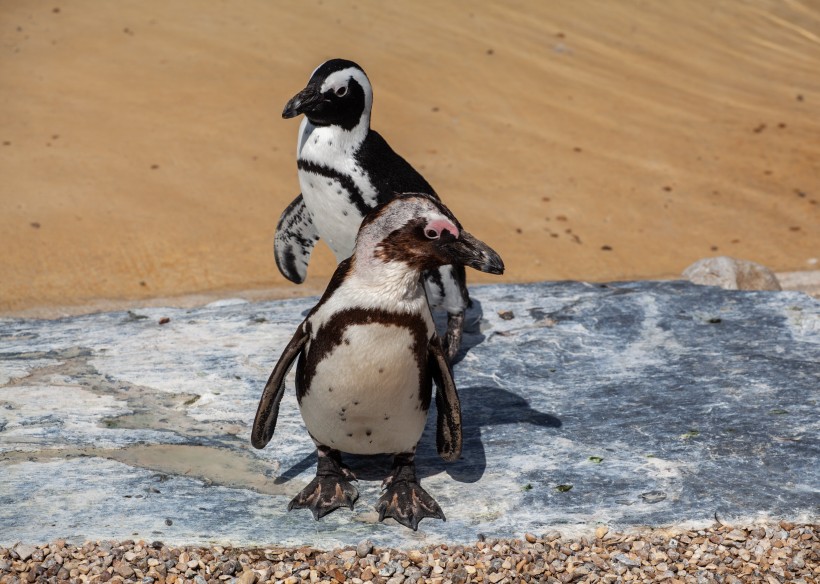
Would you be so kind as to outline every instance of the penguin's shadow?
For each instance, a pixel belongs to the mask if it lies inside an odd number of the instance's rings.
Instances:
[[[563,422],[557,417],[531,408],[529,402],[521,396],[496,386],[471,386],[458,389],[462,408],[462,424],[463,444],[461,457],[454,463],[445,462],[438,455],[436,447],[436,409],[431,409],[425,430],[417,450],[417,472],[420,478],[446,472],[457,482],[470,483],[480,480],[486,470],[487,459],[483,437],[497,434],[501,441],[510,444],[510,448],[518,448],[520,435],[512,436],[505,440],[502,435],[510,431],[502,426],[515,426],[519,424],[528,424],[543,428],[560,428]]]
[[[419,480],[445,471],[456,481],[466,483],[477,482],[483,475],[487,467],[486,453],[482,436],[483,432],[503,432],[498,426],[524,423],[544,428],[561,428],[562,421],[553,415],[532,409],[526,400],[513,392],[493,386],[471,386],[459,390],[462,409],[462,425],[463,445],[461,458],[453,463],[444,462],[438,455],[436,448],[436,408],[432,407],[416,455],[416,470]],[[343,459],[360,480],[382,480],[389,474],[393,457],[386,455],[369,456],[344,454]],[[276,477],[274,483],[281,484],[287,482],[316,464],[316,452],[314,451]]]

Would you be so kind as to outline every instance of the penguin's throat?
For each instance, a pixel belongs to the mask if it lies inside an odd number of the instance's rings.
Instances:
[[[357,257],[353,267],[353,274],[357,282],[369,292],[389,302],[415,302],[424,295],[424,291],[421,279],[421,272],[400,261],[392,261],[386,262],[372,255],[366,258]]]
[[[346,159],[353,152],[357,151],[359,147],[364,141],[369,130],[370,118],[369,113],[364,113],[354,127],[350,129],[346,129],[338,125],[331,124],[325,125],[318,125],[305,118],[300,129],[297,155],[301,158],[323,163],[339,158]]]

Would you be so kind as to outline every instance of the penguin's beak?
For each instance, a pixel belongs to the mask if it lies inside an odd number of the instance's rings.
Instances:
[[[318,88],[309,85],[288,101],[282,113],[282,117],[286,119],[293,118],[300,114],[312,112],[316,107],[324,101],[324,97]]]
[[[486,244],[476,238],[466,231],[462,230],[458,238],[452,238],[446,245],[448,253],[453,259],[453,263],[461,263],[480,271],[493,274],[503,274],[504,270],[504,263],[498,254]]]

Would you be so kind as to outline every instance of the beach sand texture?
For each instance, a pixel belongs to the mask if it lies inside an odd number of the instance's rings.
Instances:
[[[0,22],[0,312],[23,314],[49,307],[106,306],[101,301],[132,302],[194,294],[223,296],[242,289],[267,297],[321,292],[334,267],[333,256],[322,244],[314,254],[306,285],[293,286],[277,272],[271,248],[277,218],[299,191],[294,158],[298,120],[281,120],[280,110],[320,62],[336,56],[355,60],[365,68],[375,88],[373,127],[425,175],[468,230],[500,251],[507,265],[506,281],[577,279],[597,281],[675,276],[701,256],[726,255],[750,259],[780,271],[817,269],[820,236],[820,4],[799,0],[731,2],[458,2],[270,1],[200,2],[54,0],[49,3],[3,2]],[[471,272],[472,283],[498,279]]]

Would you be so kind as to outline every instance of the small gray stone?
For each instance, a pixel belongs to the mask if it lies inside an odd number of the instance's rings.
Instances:
[[[705,258],[697,261],[685,269],[682,275],[691,282],[699,285],[718,286],[725,289],[736,290],[769,290],[780,291],[781,287],[774,273],[767,267],[751,261],[724,256]]]
[[[793,570],[794,569],[802,569],[805,567],[805,563],[804,554],[801,552],[794,556],[789,564],[789,568]]]
[[[640,566],[641,562],[638,560],[634,560],[625,555],[626,554],[620,553],[622,554],[616,554],[614,557],[615,560],[627,566],[631,567]]]
[[[234,560],[228,560],[222,564],[222,574],[233,576],[236,572],[238,567],[238,563]]]
[[[368,540],[363,540],[358,543],[356,550],[356,553],[359,558],[364,558],[372,552],[373,548],[373,544]]]
[[[385,577],[389,577],[393,575],[396,571],[395,565],[387,564],[381,568],[378,572],[379,575]]]
[[[27,561],[32,555],[36,549],[34,546],[22,544],[17,544],[14,548],[15,553],[16,553],[21,561]]]

